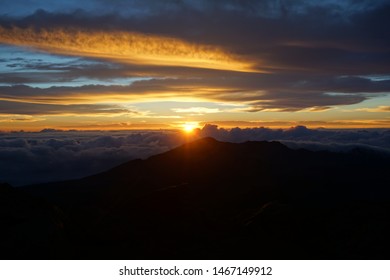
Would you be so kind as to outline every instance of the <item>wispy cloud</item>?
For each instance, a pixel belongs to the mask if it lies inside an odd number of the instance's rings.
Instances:
[[[188,113],[194,115],[199,115],[216,113],[220,113],[222,111],[218,108],[214,108],[198,107],[192,107],[188,108],[176,108],[170,109],[173,111],[177,113]]]
[[[112,31],[110,32],[86,31],[82,29],[44,29],[38,30],[31,28],[5,28],[0,26],[0,42],[2,43],[33,47],[55,53],[70,55],[109,59],[123,63],[137,64],[141,64],[185,66],[199,68],[204,68],[250,72],[254,71],[248,62],[241,61],[221,49],[221,48],[186,42],[180,39],[129,32]]]
[[[19,115],[13,114],[8,114],[0,113],[0,122],[12,123],[15,122],[28,122],[26,123],[33,122],[44,121],[45,119],[45,118],[33,116],[31,116],[24,114]]]
[[[363,112],[390,112],[390,106],[376,106],[378,107],[366,108],[359,108],[354,110],[354,111]]]
[[[71,105],[61,104],[46,104],[32,103],[20,102],[4,101],[0,101],[0,116],[3,115],[19,114],[20,115],[39,115],[43,116],[48,115],[82,115],[86,116],[90,115],[94,116],[98,115],[111,116],[127,114],[130,115],[136,115],[140,113],[125,107],[115,104],[77,104]]]

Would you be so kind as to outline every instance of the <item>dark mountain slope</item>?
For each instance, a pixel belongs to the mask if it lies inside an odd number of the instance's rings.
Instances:
[[[59,207],[66,217],[65,232],[68,250],[58,253],[57,258],[99,258],[103,259],[134,258],[164,259],[169,258],[247,258],[263,259],[308,258],[387,258],[390,245],[387,240],[390,211],[388,204],[390,193],[388,189],[389,158],[364,151],[355,151],[348,154],[292,150],[277,142],[250,142],[239,144],[219,142],[210,138],[205,138],[148,159],[131,161],[106,172],[79,180],[27,187],[23,191],[39,197]]]
[[[48,258],[55,258],[66,251],[67,238],[63,228],[66,222],[62,211],[54,205],[44,200],[27,194],[21,190],[13,188],[9,185],[0,183],[0,256],[6,259],[34,259],[41,256]]]

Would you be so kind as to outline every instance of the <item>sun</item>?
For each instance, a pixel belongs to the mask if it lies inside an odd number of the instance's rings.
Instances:
[[[194,122],[186,122],[188,123],[184,123],[182,126],[183,131],[187,133],[191,133],[195,130],[194,129],[198,127],[198,124]]]

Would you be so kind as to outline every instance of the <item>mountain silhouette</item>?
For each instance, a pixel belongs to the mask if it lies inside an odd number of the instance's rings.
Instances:
[[[35,235],[17,236],[12,244],[8,242],[11,234],[2,236],[2,247],[9,246],[1,254],[3,258],[69,259],[281,259],[388,259],[390,246],[388,239],[390,215],[388,175],[390,170],[390,158],[382,154],[358,148],[348,153],[318,152],[290,149],[278,142],[248,142],[239,144],[219,142],[211,138],[204,138],[144,160],[133,160],[105,172],[78,180],[36,185],[15,189],[7,185],[1,186],[0,190],[2,197],[7,203],[1,206],[2,222],[10,233],[35,229]],[[23,215],[24,223],[18,220]]]

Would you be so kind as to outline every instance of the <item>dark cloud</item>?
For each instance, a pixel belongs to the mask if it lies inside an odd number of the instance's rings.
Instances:
[[[113,96],[129,100],[148,95],[173,94],[177,97],[185,97],[190,96],[225,102],[244,102],[250,107],[247,111],[256,111],[277,109],[281,111],[296,111],[315,108],[324,109],[337,105],[346,105],[360,103],[368,98],[382,95],[390,90],[390,80],[373,81],[368,78],[352,77],[345,77],[321,79],[317,76],[300,76],[295,74],[276,76],[272,74],[252,75],[225,73],[220,76],[197,78],[161,78],[136,81],[126,86],[114,86],[94,85],[41,88],[17,85],[0,87],[0,98],[17,101],[16,102],[0,101],[0,112],[5,113],[32,114],[39,112],[50,114],[64,111],[73,112],[81,111],[93,113],[118,113],[127,111],[119,106],[95,105],[55,105],[29,104],[28,102],[39,102],[43,103],[52,101],[61,102],[67,102],[77,99],[79,103],[87,102],[91,96],[98,99]],[[213,89],[222,89],[217,92]]]
[[[24,103],[20,102],[0,101],[0,114],[4,114],[31,115],[56,115],[67,114],[86,115],[90,114],[95,115],[104,114],[108,115],[113,114],[128,114],[137,115],[137,112],[117,105],[89,104],[76,104],[72,105],[52,104],[46,104]]]
[[[72,59],[67,58],[66,61],[58,62],[59,61],[52,62],[49,57],[45,57],[47,60],[31,58],[17,58],[17,61],[11,56],[1,61],[5,66],[0,77],[0,84],[11,85],[17,85],[26,84],[33,85],[39,83],[50,84],[55,83],[62,84],[73,82],[80,85],[80,79],[94,79],[99,85],[99,82],[112,81],[116,79],[144,77],[147,72],[154,76],[160,76],[159,69],[151,69],[140,66],[136,66],[122,65],[103,61],[80,58]]]

